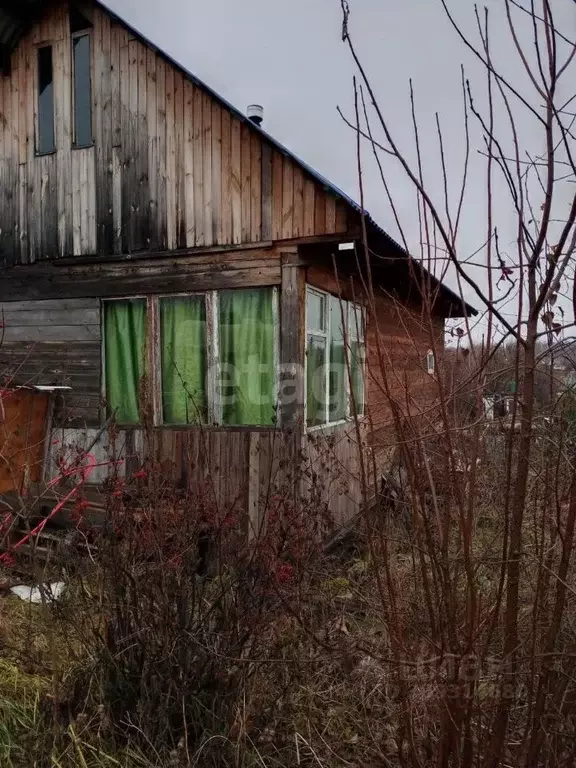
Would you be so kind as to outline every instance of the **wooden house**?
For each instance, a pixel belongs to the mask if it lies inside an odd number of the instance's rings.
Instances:
[[[392,368],[397,388],[412,387],[410,401],[429,404],[437,394],[433,359],[443,345],[444,319],[475,312],[429,274],[348,197],[118,17],[97,1],[0,0],[0,307],[2,323],[0,370],[6,386],[53,393],[44,428],[45,448],[36,452],[44,481],[53,476],[62,446],[86,446],[98,457],[107,455],[107,419],[113,414],[117,424],[116,444],[127,478],[143,447],[144,433],[153,435],[153,453],[177,482],[195,483],[210,475],[219,501],[239,504],[257,517],[262,495],[289,458],[304,457],[308,477],[323,482],[327,500],[339,520],[351,514],[359,502],[358,431],[352,427],[354,411],[361,418],[363,439],[382,448],[391,418],[379,374],[383,364]],[[367,301],[363,222],[370,254],[374,300]],[[100,468],[89,480],[100,484],[108,469]],[[432,320],[421,308],[432,306]]]

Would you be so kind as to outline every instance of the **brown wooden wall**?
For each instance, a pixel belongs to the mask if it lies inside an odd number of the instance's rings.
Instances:
[[[427,369],[427,352],[433,351],[437,362],[442,357],[444,346],[444,320],[438,317],[426,318],[417,308],[404,306],[385,297],[377,297],[375,315],[369,325],[367,335],[367,361],[368,373],[366,385],[367,410],[369,415],[371,430],[370,441],[375,452],[378,466],[384,467],[398,443],[398,437],[395,432],[393,412],[432,424],[437,421],[439,391],[437,375],[431,375]]]
[[[92,94],[94,147],[72,149],[71,43],[67,4],[61,3],[47,11],[13,53],[11,76],[0,76],[0,264],[27,263],[66,256],[161,251],[225,244],[252,243],[347,232],[348,207],[263,138],[259,131],[239,119],[96,3],[93,8],[92,55]],[[53,45],[56,127],[56,152],[43,156],[36,156],[37,86],[37,48],[41,43]]]
[[[58,457],[77,455],[77,451],[89,448],[100,465],[87,481],[90,485],[103,483],[110,471],[108,463],[113,455],[121,461],[119,472],[129,483],[142,458],[154,461],[166,482],[189,488],[209,504],[215,504],[221,512],[234,512],[240,518],[247,513],[253,531],[260,531],[276,495],[288,502],[290,495],[310,513],[320,514],[323,504],[328,510],[335,526],[340,526],[358,511],[361,495],[357,440],[351,427],[334,431],[328,435],[317,433],[306,435],[299,431],[263,430],[214,428],[204,429],[156,429],[145,435],[139,430],[119,430],[112,448],[108,434],[96,429],[71,429],[56,427],[50,433],[50,452],[46,477],[51,478],[58,475]]]
[[[98,424],[100,417],[101,393],[101,339],[100,302],[96,299],[66,299],[57,301],[28,301],[0,303],[0,321],[3,327],[0,333],[0,382],[22,386],[43,385],[70,386],[72,391],[66,392],[66,410],[76,423]]]

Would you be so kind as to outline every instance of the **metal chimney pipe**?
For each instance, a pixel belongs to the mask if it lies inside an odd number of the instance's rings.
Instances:
[[[258,126],[260,127],[263,121],[264,113],[263,107],[258,104],[252,104],[247,107],[247,115],[250,120]]]

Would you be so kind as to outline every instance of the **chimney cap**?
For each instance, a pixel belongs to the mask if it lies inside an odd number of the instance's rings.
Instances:
[[[247,117],[259,127],[262,123],[264,115],[264,111],[262,106],[258,104],[252,104],[247,107]]]

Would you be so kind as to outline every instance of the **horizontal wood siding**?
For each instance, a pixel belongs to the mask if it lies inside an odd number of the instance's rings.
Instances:
[[[73,149],[71,41],[67,7],[62,1],[49,8],[41,22],[31,29],[13,54],[11,76],[0,76],[0,265],[23,264],[66,256],[155,251],[346,233],[349,208],[266,140],[255,127],[241,121],[154,50],[132,34],[100,6],[94,6],[92,38],[92,95],[94,147]],[[56,152],[43,157],[36,157],[37,44],[53,45]]]
[[[242,249],[237,252],[184,256],[176,260],[164,254],[157,257],[125,262],[95,262],[67,265],[60,263],[46,263],[9,270],[0,278],[0,302],[10,303],[13,298],[26,297],[31,300],[61,298],[65,300],[83,297],[112,297],[133,295],[199,291],[281,285],[281,267],[279,255],[271,250],[261,250],[255,251]],[[89,335],[93,332],[88,328],[84,333]]]
[[[23,386],[44,385],[68,386],[72,389],[60,398],[59,417],[69,422],[98,424],[101,395],[101,339],[100,304],[97,299],[68,299],[61,301],[34,301],[0,304],[0,320],[3,324],[0,340],[0,376],[4,383]]]

